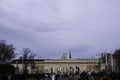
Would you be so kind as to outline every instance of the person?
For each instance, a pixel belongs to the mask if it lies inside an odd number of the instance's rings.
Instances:
[[[112,80],[108,74],[104,74],[100,80]]]
[[[55,80],[55,74],[52,74],[52,80]]]
[[[70,76],[66,79],[68,80],[72,80],[74,79]]]
[[[80,77],[79,71],[78,73],[77,70],[74,76],[74,80],[78,80]]]
[[[84,71],[80,74],[80,76],[81,80],[89,80],[88,74]]]

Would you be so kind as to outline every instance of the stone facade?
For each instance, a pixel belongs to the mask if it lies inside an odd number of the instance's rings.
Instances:
[[[60,73],[69,72],[84,71],[94,71],[98,72],[100,69],[99,63],[98,61],[94,61],[89,59],[90,60],[86,59],[82,60],[84,59],[67,59],[63,60],[59,59],[41,59],[43,60],[39,59],[35,59],[31,61],[34,61],[35,67],[33,70],[32,67],[28,64],[27,70],[28,68],[28,73],[34,73],[38,72],[38,73],[42,72],[47,73],[55,73],[62,72]],[[22,73],[23,71],[23,67],[24,69],[23,65],[25,65],[21,62],[23,61],[18,60],[14,60],[12,63],[12,65],[16,67],[16,70],[18,67],[18,73]],[[32,60],[26,60],[29,62]]]

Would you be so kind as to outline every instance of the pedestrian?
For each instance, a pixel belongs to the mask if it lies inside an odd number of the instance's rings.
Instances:
[[[72,80],[74,79],[70,76],[66,79],[68,80]]]
[[[100,80],[112,80],[109,75],[105,74],[105,76],[104,74]]]
[[[52,74],[52,80],[55,80],[55,74]]]

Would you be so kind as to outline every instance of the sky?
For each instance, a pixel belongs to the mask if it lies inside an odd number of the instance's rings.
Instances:
[[[0,0],[0,40],[5,39],[9,44],[13,44],[16,49],[16,53],[18,53],[17,57],[19,57],[21,52],[22,52],[23,48],[30,48],[37,56],[35,57],[48,58],[59,58],[63,55],[61,54],[67,53],[67,57],[68,56],[70,51],[72,55],[72,58],[86,58],[97,57],[97,54],[104,52],[110,52],[115,50],[116,49],[120,48],[120,36],[119,38],[120,32],[120,0]]]

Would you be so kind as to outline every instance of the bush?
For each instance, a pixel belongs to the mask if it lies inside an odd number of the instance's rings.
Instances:
[[[3,64],[1,65],[0,66],[0,75],[4,75],[13,74],[15,70],[15,68],[11,65],[7,64]]]

